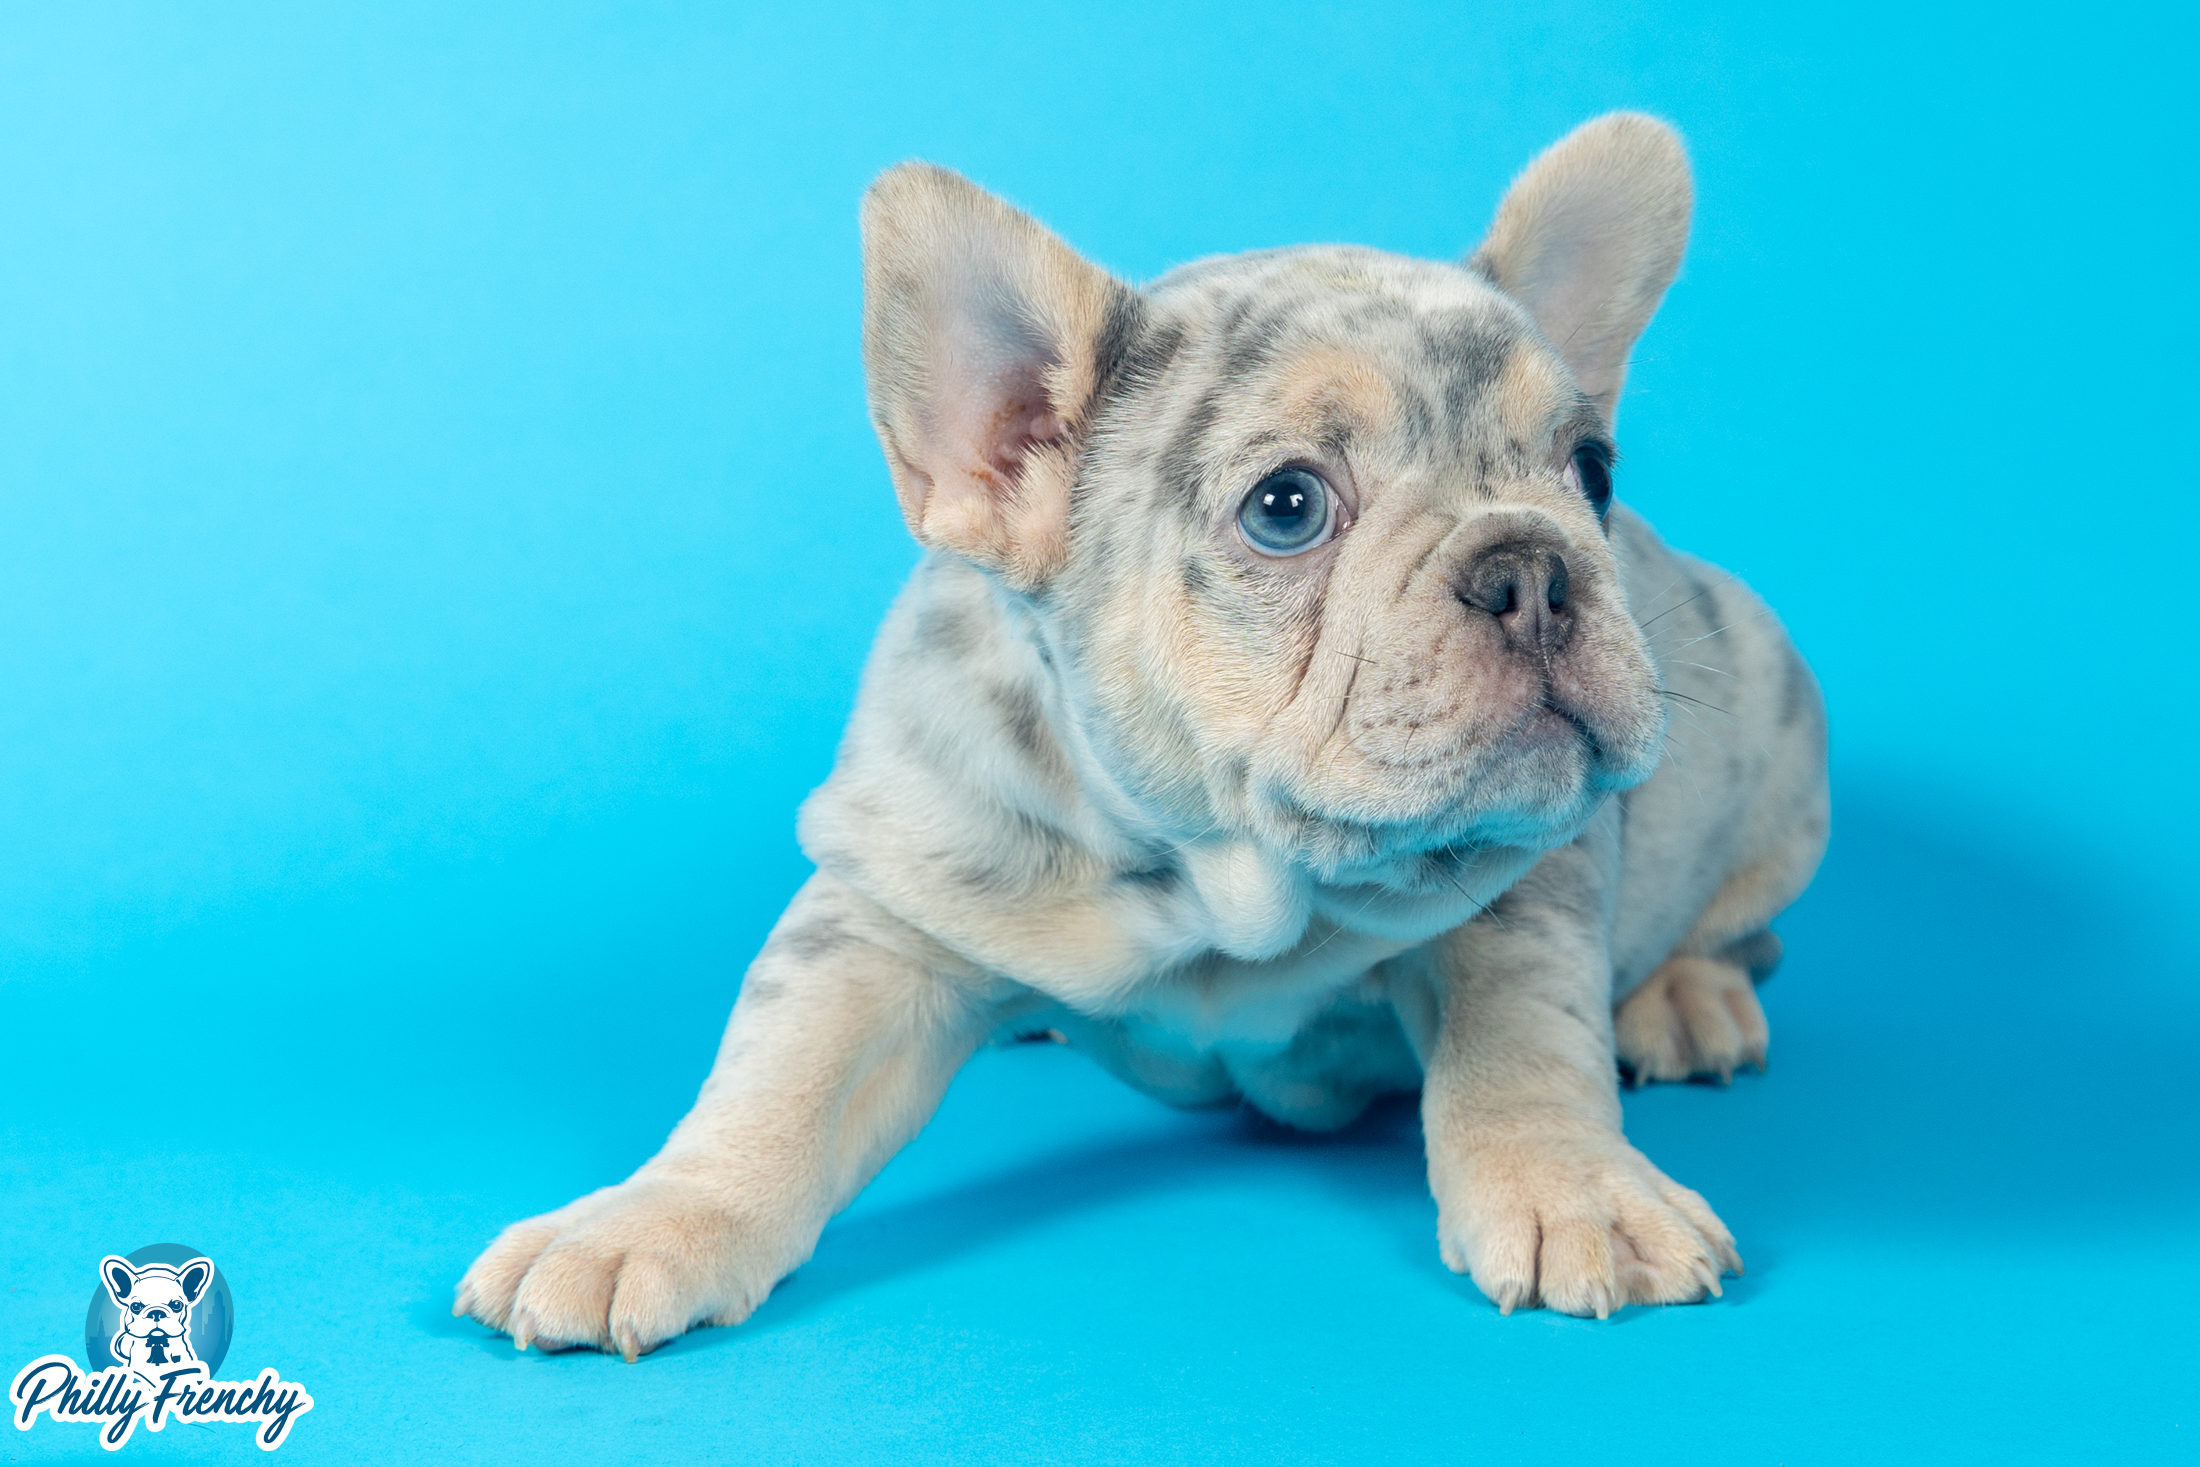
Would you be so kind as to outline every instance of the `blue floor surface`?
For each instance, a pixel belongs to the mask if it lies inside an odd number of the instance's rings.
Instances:
[[[282,1456],[299,1462],[2149,1464],[2200,1461],[2200,980],[2196,622],[2189,541],[2200,374],[2191,6],[1657,3],[726,4],[16,0],[0,10],[0,1370],[77,1347],[99,1257],[172,1240],[214,1255],[237,1305],[227,1377],[275,1365],[316,1396]],[[641,1363],[527,1353],[448,1313],[452,1284],[498,1227],[625,1176],[694,1098],[746,963],[802,874],[792,813],[828,767],[872,630],[915,559],[864,411],[856,200],[877,171],[913,155],[965,170],[1133,281],[1212,252],[1333,239],[1449,259],[1473,246],[1512,172],[1577,122],[1615,106],[1659,112],[1689,138],[1698,207],[1684,271],[1634,354],[1619,418],[1619,493],[1669,536],[1761,589],[1825,684],[1836,752],[1836,839],[1768,987],[1772,1074],[1629,1096],[1630,1134],[1730,1222],[1751,1268],[1717,1303],[1591,1322],[1497,1311],[1440,1266],[1411,1103],[1314,1140],[1233,1113],[1173,1114],[1053,1046],[981,1054],[926,1129],[747,1326],[695,1333]],[[124,1449],[144,1460],[257,1460],[240,1428],[181,1424]],[[0,1461],[98,1460],[88,1427],[0,1430]]]
[[[106,1033],[75,986],[5,992],[7,1031],[47,1037],[6,1076],[0,1255],[12,1260],[0,1346],[7,1359],[71,1347],[98,1250],[172,1238],[216,1253],[240,1302],[228,1376],[277,1363],[317,1399],[282,1452],[294,1461],[1346,1462],[2166,1462],[2189,1459],[2200,1402],[2192,1340],[2200,1163],[2188,1050],[2196,1016],[2172,954],[2145,948],[2131,913],[2063,888],[1848,791],[1828,868],[1784,926],[1791,958],[1764,991],[1775,1036],[1772,1074],[1630,1097],[1629,1132],[1665,1168],[1708,1194],[1738,1235],[1751,1269],[1711,1305],[1627,1311],[1605,1325],[1535,1313],[1504,1317],[1438,1263],[1414,1106],[1394,1102],[1336,1138],[1295,1136],[1242,1113],[1172,1113],[1053,1045],[986,1051],[967,1069],[932,1126],[826,1234],[816,1256],[745,1327],[697,1332],[633,1366],[599,1355],[528,1356],[447,1310],[451,1283],[497,1226],[619,1177],[662,1137],[705,1065],[730,989],[695,975],[617,1001],[586,984],[594,952],[490,993],[367,979],[405,943],[317,917],[342,943],[318,992],[246,975],[178,1008],[213,1038],[192,1085],[198,1120],[148,1131],[112,1085]],[[126,1450],[186,1460],[243,1460],[240,1428],[175,1426]],[[98,985],[100,1013],[162,1009],[166,956]],[[83,1437],[47,1423],[0,1442],[8,1460],[86,1460]],[[768,922],[772,890],[753,892],[736,925]]]

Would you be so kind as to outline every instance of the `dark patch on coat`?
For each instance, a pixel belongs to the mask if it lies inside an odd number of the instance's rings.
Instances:
[[[1118,288],[1111,296],[1098,338],[1094,344],[1094,365],[1095,400],[1104,398],[1120,378],[1138,340],[1147,310],[1145,300],[1127,288]]]
[[[1791,728],[1802,719],[1811,701],[1810,675],[1800,656],[1791,644],[1783,644],[1784,660],[1779,721],[1781,728]]]
[[[1730,626],[1729,612],[1722,599],[1718,582],[1691,581],[1693,586],[1701,589],[1701,595],[1691,607],[1699,619],[1702,629],[1692,640],[1697,644],[1687,648],[1683,655],[1702,661],[1711,651],[1727,646],[1725,642],[1705,639],[1715,639]],[[1713,658],[1714,666],[1719,659]]]
[[[919,647],[951,659],[965,658],[982,642],[984,629],[971,608],[934,596],[927,599],[918,612],[914,629]]]
[[[1323,452],[1333,458],[1341,459],[1347,457],[1358,426],[1350,417],[1343,414],[1327,415],[1316,431],[1315,441]]]
[[[860,939],[835,917],[823,916],[807,922],[791,931],[779,934],[773,941],[772,946],[798,962],[813,963],[859,943]]]
[[[1232,339],[1240,332],[1271,284],[1264,276],[1255,282],[1252,288],[1244,291],[1233,298],[1214,327],[1213,338],[1224,342]]]
[[[1185,343],[1185,331],[1182,324],[1173,321],[1145,327],[1132,339],[1118,366],[1115,380],[1121,390],[1129,391],[1152,385],[1165,376]]]
[[[1409,451],[1416,456],[1424,454],[1437,437],[1438,413],[1433,402],[1417,383],[1401,378],[1394,378],[1391,383],[1393,397],[1398,407],[1399,424]]]
[[[1184,880],[1183,868],[1165,857],[1160,857],[1143,866],[1117,873],[1116,879],[1123,883],[1159,892],[1175,890]]]
[[[1045,767],[1051,773],[1066,772],[1066,762],[1048,727],[1038,690],[1025,683],[996,683],[986,688],[986,696],[1015,750],[1028,762]]]
[[[1455,315],[1422,321],[1417,329],[1423,353],[1439,370],[1443,383],[1443,414],[1455,432],[1461,430],[1473,407],[1492,384],[1502,376],[1515,344],[1513,336],[1480,313]]]
[[[1678,636],[1683,642],[1690,636],[1705,636],[1720,623],[1710,620],[1717,610],[1716,593],[1712,586],[1689,570],[1683,569],[1683,586],[1687,592],[1662,610],[1654,612],[1641,623],[1647,635]],[[1682,625],[1693,622],[1693,627]]]
[[[1209,387],[1196,401],[1169,441],[1161,468],[1161,481],[1176,506],[1187,512],[1197,511],[1201,487],[1200,458],[1205,438],[1221,411],[1221,388]]]
[[[1274,311],[1230,331],[1224,338],[1221,372],[1224,379],[1242,383],[1268,365],[1278,353],[1298,313],[1291,311]]]
[[[934,851],[925,858],[946,868],[956,884],[985,896],[1021,896],[1059,884],[1069,874],[1078,849],[1069,834],[1024,810],[1002,811],[1003,838],[990,842],[1007,860],[972,860],[967,853]]]

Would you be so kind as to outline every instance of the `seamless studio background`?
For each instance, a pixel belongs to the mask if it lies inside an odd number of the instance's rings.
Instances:
[[[0,32],[0,1365],[72,1347],[100,1255],[176,1240],[213,1254],[237,1299],[231,1373],[276,1365],[315,1394],[286,1459],[874,1462],[1969,1462],[2167,1461],[2194,1450],[2196,1164],[2191,414],[2195,383],[2189,8],[1499,4],[963,7],[11,5]],[[914,559],[863,413],[855,201],[875,171],[911,155],[961,168],[1134,280],[1213,251],[1334,239],[1447,258],[1474,244],[1511,172],[1578,121],[1617,105],[1673,118],[1695,150],[1699,219],[1685,273],[1643,342],[1620,417],[1622,497],[1768,595],[1823,678],[1835,726],[1837,836],[1823,876],[1783,924],[1791,959],[1768,988],[1772,1075],[1631,1096],[1633,1137],[1722,1210],[1752,1267],[1718,1304],[1593,1321],[1498,1314],[1438,1263],[1412,1105],[1317,1141],[1228,1114],[1171,1114],[1050,1046],[981,1055],[924,1134],[747,1327],[697,1333],[642,1363],[527,1354],[446,1312],[457,1275],[499,1226],[625,1176],[693,1098],[747,959],[803,874],[792,811],[827,768],[872,628]],[[175,1426],[132,1453],[237,1460],[242,1430]],[[89,1432],[41,1424],[0,1451],[35,1462],[93,1455]]]

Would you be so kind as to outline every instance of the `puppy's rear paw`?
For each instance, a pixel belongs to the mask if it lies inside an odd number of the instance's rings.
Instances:
[[[1743,1271],[1732,1236],[1700,1196],[1666,1177],[1638,1151],[1618,1136],[1530,1137],[1483,1149],[1458,1174],[1458,1185],[1440,1199],[1440,1242],[1443,1259],[1455,1272],[1465,1272],[1502,1311],[1539,1305],[1565,1313],[1603,1318],[1627,1304],[1686,1303],[1721,1294],[1720,1275]]]
[[[1715,1076],[1724,1083],[1743,1064],[1765,1069],[1770,1032],[1749,973],[1734,964],[1714,959],[1677,956],[1667,961],[1620,1004],[1614,1018],[1618,1055],[1637,1083],[1686,1080],[1694,1076]]]
[[[776,1280],[776,1272],[756,1269],[742,1223],[695,1185],[673,1178],[636,1178],[590,1195],[554,1212],[510,1226],[476,1260],[459,1285],[453,1311],[509,1333],[520,1349],[537,1342],[547,1349],[586,1347],[621,1353],[629,1362],[699,1323],[734,1324],[747,1317]]]

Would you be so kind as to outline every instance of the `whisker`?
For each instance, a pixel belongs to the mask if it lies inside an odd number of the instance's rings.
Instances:
[[[1720,628],[1693,639],[1671,650],[1675,652],[1686,650],[1704,640],[1708,640],[1729,630],[1740,623],[1728,623]]]
[[[1221,828],[1221,822],[1217,820],[1204,829],[1189,837],[1179,844],[1166,848],[1158,854],[1165,856],[1177,854]]]
[[[1332,926],[1332,931],[1311,949],[1301,956],[1310,957],[1325,947],[1347,928],[1345,924],[1337,923]],[[1384,892],[1379,885],[1353,914],[1355,920],[1369,908]]]
[[[1466,888],[1448,871],[1441,866],[1432,863],[1433,869],[1451,885],[1476,909],[1476,917],[1487,916],[1503,930],[1507,930],[1501,919],[1496,917],[1493,906],[1478,902]]]
[[[1705,586],[1698,589],[1695,594],[1681,602],[1660,612],[1640,624],[1645,631],[1658,620],[1677,611],[1710,594],[1711,587]]]
[[[1677,576],[1658,592],[1648,599],[1648,604],[1655,604],[1687,580],[1686,572]]]
[[[1679,768],[1697,792],[1700,805],[1708,803],[1708,796],[1688,761],[1680,757],[1683,752],[1683,747],[1675,742],[1669,729],[1666,738],[1666,751],[1674,757],[1675,767]]]
[[[1687,708],[1675,709],[1687,722],[1689,727],[1715,743],[1731,758],[1736,754],[1733,748],[1717,735],[1699,722]]]
[[[1731,719],[1735,717],[1730,711],[1689,695],[1668,689],[1660,690],[1662,696],[1678,699],[1719,713]]]
[[[1701,641],[1710,639],[1746,622],[1759,620],[1773,615],[1769,607],[1760,607],[1748,616],[1740,618],[1673,648],[1665,649],[1665,654],[1675,653],[1683,651]]]
[[[1720,744],[1721,748],[1727,752],[1730,757],[1734,756],[1735,752],[1733,748],[1715,735],[1706,727],[1700,724],[1689,711],[1685,707],[1674,710],[1687,718],[1690,726]],[[1750,741],[1758,757],[1769,757],[1769,752],[1762,738]],[[1739,724],[1739,720],[1735,720],[1739,727],[1747,728]],[[1713,707],[1705,703],[1704,707]]]

